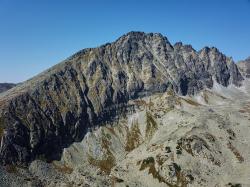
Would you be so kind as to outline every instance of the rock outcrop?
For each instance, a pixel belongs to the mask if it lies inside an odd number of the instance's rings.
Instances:
[[[250,57],[246,59],[246,60],[238,62],[237,65],[239,69],[246,78],[250,78]]]
[[[49,161],[60,158],[62,149],[74,142],[82,140],[88,129],[101,124],[129,111],[133,111],[133,106],[128,105],[129,100],[165,91],[170,89],[181,95],[193,95],[205,88],[212,88],[215,81],[224,86],[232,84],[240,86],[243,78],[233,60],[222,54],[218,49],[206,47],[199,51],[195,51],[192,46],[179,43],[171,45],[167,38],[160,34],[137,32],[130,32],[112,43],[106,44],[97,48],[85,49],[75,54],[63,62],[6,92],[0,96],[0,136],[1,140],[0,153],[0,163],[5,164],[26,164],[35,159],[42,158]]]

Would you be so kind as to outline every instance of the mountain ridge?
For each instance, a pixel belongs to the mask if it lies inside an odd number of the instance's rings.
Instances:
[[[15,86],[17,85],[13,83],[0,83],[0,93],[2,93],[14,87]]]
[[[0,156],[2,164],[26,164],[33,160],[42,156],[47,160],[59,159],[63,148],[75,142],[81,141],[89,128],[134,109],[128,105],[129,100],[171,90],[181,95],[193,95],[206,88],[212,88],[215,81],[225,87],[231,84],[239,87],[243,78],[236,65],[232,60],[224,55],[216,48],[210,48],[206,47],[197,52],[189,45],[179,44],[172,46],[168,39],[159,33],[129,32],[112,43],[108,43],[96,48],[83,49],[62,62],[56,65],[33,78],[4,93],[0,97],[0,127],[3,131],[0,135],[1,139]]]

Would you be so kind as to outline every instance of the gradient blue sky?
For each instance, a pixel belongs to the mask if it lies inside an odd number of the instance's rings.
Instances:
[[[133,30],[137,31],[154,32],[159,32],[166,36],[173,43],[180,41],[187,44],[192,44],[195,49],[198,50],[205,46],[215,46],[228,56],[232,56],[235,61],[247,58],[250,54],[250,0],[0,0],[0,82],[20,82],[29,78],[59,62],[82,48],[93,47],[109,42],[113,41],[123,34]]]

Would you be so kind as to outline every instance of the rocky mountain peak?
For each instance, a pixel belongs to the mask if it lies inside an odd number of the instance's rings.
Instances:
[[[234,62],[214,48],[202,50],[204,52],[196,52],[191,45],[178,44],[173,47],[167,38],[157,33],[129,32],[114,42],[95,48],[81,50],[66,60],[0,96],[0,128],[3,129],[1,135],[0,161],[4,164],[20,164],[27,163],[41,156],[49,160],[58,159],[63,149],[76,141],[82,140],[89,128],[100,125],[133,110],[129,101],[158,93],[162,93],[170,89],[180,95],[194,95],[206,88],[213,88],[214,81],[226,87],[231,84],[240,86],[243,79]]]

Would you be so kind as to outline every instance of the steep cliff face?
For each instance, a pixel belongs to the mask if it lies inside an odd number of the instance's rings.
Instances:
[[[245,77],[250,78],[250,57],[245,60],[238,62],[237,65],[239,68],[239,69]]]
[[[231,84],[240,86],[243,79],[237,67],[232,60],[221,53],[215,48],[206,47],[197,53],[191,46],[178,43],[172,46],[168,40],[160,34],[146,34],[142,32],[130,32],[112,43],[106,44],[97,48],[82,50],[61,63],[9,91],[3,93],[0,97],[0,135],[1,139],[0,156],[1,164],[25,164],[37,158],[43,158],[47,160],[59,159],[63,148],[76,141],[82,140],[88,129],[101,124],[129,111],[133,111],[133,106],[129,106],[128,101],[134,99],[170,89],[181,95],[193,95],[205,88],[211,88],[214,80],[225,87]]]

